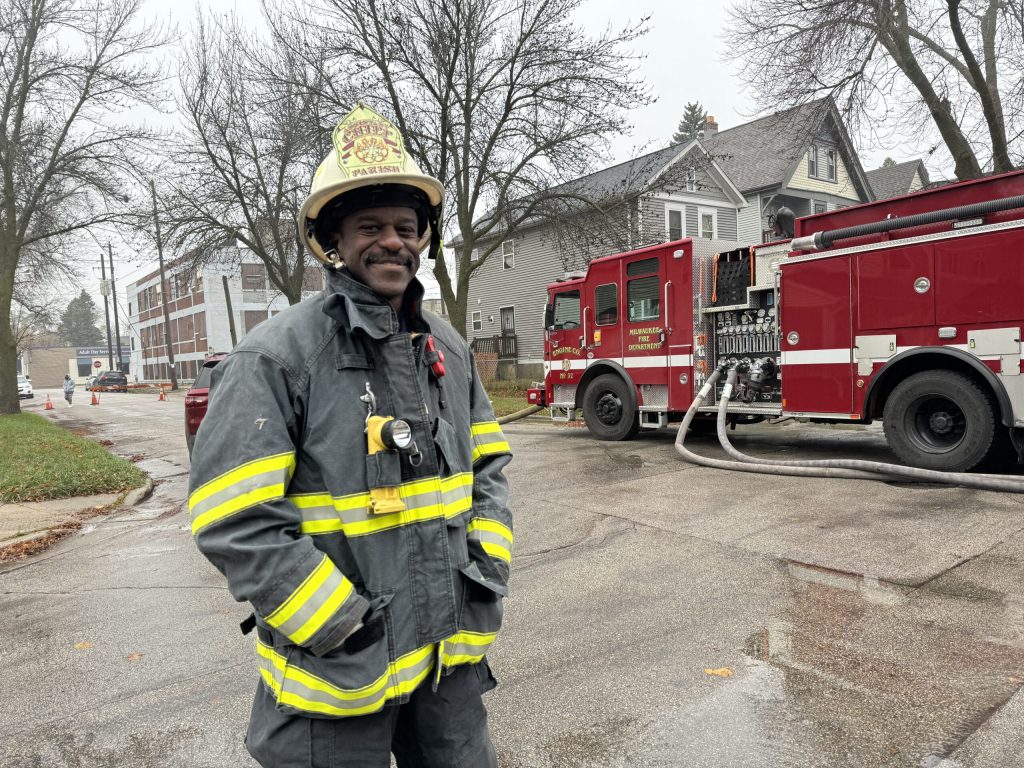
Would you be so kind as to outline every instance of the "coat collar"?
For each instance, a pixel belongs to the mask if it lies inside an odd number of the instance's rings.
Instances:
[[[350,330],[361,329],[371,338],[380,339],[399,332],[400,324],[398,316],[387,301],[367,286],[353,278],[347,269],[327,268],[325,296],[323,307],[323,312]],[[403,310],[409,311],[411,318],[420,319],[424,289],[418,278],[413,278],[406,291],[403,301]]]

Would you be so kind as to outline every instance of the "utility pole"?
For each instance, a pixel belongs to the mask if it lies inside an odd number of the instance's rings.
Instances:
[[[101,293],[103,297],[104,304],[105,324],[107,336],[108,356],[108,370],[114,370],[110,323],[109,308],[109,287],[107,283],[104,263],[102,251],[100,251],[101,283]]]
[[[177,391],[178,387],[172,346],[169,329],[170,325],[169,313],[165,288],[165,280],[164,265],[162,253],[162,243],[159,224],[156,193],[154,180],[150,179],[150,183],[153,205],[153,212],[159,264],[160,282],[160,290],[162,298],[164,321],[164,338],[169,364],[171,391]]]
[[[122,351],[121,347],[118,317],[118,311],[114,273],[114,266],[112,254],[112,247],[108,241],[108,252],[110,271],[110,288],[113,306],[114,326],[117,355],[117,367],[113,370],[121,371],[122,361]]]
[[[229,323],[229,327],[232,349],[237,345],[236,333],[232,306],[228,279],[227,275],[222,275],[222,281],[226,304]]]

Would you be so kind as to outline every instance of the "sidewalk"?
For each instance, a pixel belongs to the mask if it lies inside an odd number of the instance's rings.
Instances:
[[[148,497],[153,490],[153,480],[148,478],[142,486],[128,491],[38,502],[0,503],[0,562],[6,559],[32,554],[80,528],[87,519],[118,509],[131,507]]]

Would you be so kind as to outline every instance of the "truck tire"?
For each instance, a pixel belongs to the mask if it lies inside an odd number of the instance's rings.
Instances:
[[[584,419],[589,431],[597,440],[615,441],[631,439],[640,431],[639,411],[635,409],[635,399],[628,390],[631,385],[615,374],[604,374],[594,379],[586,389],[583,399],[583,409]]]
[[[883,427],[888,444],[900,459],[909,465],[933,470],[958,472],[972,470],[985,459],[991,448],[995,433],[995,415],[992,400],[974,380],[962,373],[946,370],[932,370],[914,374],[896,386],[886,402],[883,413]]]

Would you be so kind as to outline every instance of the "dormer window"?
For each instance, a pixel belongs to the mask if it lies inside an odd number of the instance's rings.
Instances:
[[[808,157],[808,177],[831,181],[837,181],[837,157],[835,149],[813,145],[809,148]]]

